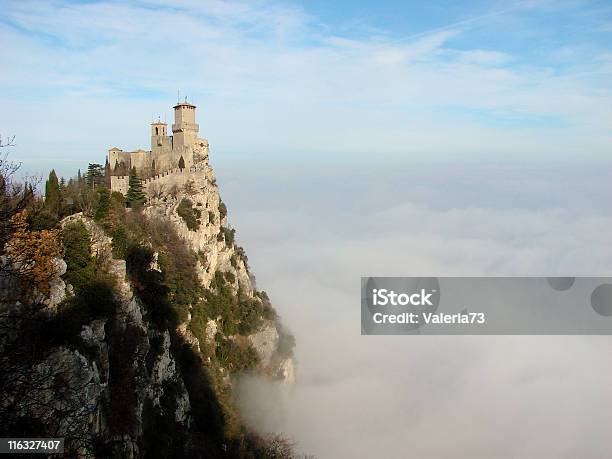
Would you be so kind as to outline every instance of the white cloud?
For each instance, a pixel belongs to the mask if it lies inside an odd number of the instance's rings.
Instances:
[[[514,457],[518,458],[609,457],[608,427],[612,421],[611,398],[612,364],[607,356],[612,349],[610,337],[536,337],[361,336],[359,321],[359,277],[365,275],[569,275],[612,275],[612,244],[607,230],[612,224],[606,175],[589,168],[456,166],[448,165],[393,167],[285,171],[277,169],[223,169],[216,171],[231,220],[238,229],[238,241],[245,246],[260,288],[265,289],[297,339],[298,381],[296,388],[286,391],[254,381],[244,381],[241,406],[246,417],[259,429],[281,431],[297,440],[302,450],[323,457],[376,457],[463,458]]]

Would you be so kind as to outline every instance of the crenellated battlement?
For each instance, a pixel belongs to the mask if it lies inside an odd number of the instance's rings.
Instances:
[[[156,191],[169,191],[172,186],[183,187],[190,180],[194,180],[197,174],[201,173],[201,169],[194,165],[188,169],[182,169],[178,168],[169,170],[151,177],[140,180],[143,186],[143,190],[146,192],[148,197],[151,197],[153,191],[150,186],[157,185],[166,186],[166,190],[161,189]],[[125,175],[119,176],[111,176],[111,190],[120,192],[125,196],[129,188],[129,176]]]

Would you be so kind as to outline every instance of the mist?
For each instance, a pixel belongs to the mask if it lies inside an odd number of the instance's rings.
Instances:
[[[609,168],[591,167],[496,165],[417,164],[385,169],[381,167],[274,169],[216,168],[219,182],[230,211],[230,222],[238,229],[239,243],[247,249],[259,288],[268,292],[284,323],[296,335],[297,383],[292,388],[246,377],[239,382],[237,403],[246,422],[261,432],[280,432],[297,442],[298,451],[324,457],[600,457],[610,455],[608,426],[612,424],[612,361],[612,339],[606,336],[360,336],[360,276],[411,276],[612,275],[612,253]]]

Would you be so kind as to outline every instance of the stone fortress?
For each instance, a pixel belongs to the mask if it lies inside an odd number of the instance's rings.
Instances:
[[[148,189],[152,183],[181,185],[185,181],[182,176],[193,171],[201,164],[208,165],[208,140],[198,137],[199,126],[196,122],[195,113],[197,107],[186,100],[178,103],[174,106],[174,122],[172,126],[172,135],[167,135],[167,124],[159,120],[151,124],[151,150],[124,151],[115,147],[108,150],[108,161],[111,174],[110,181],[111,191],[118,191],[125,195],[128,190],[129,171],[134,167],[143,182],[144,189]]]
[[[228,221],[227,208],[222,203],[213,169],[210,165],[208,141],[197,136],[199,128],[195,116],[195,105],[185,101],[177,103],[174,107],[175,118],[172,127],[172,136],[167,136],[167,125],[159,121],[151,123],[151,150],[124,151],[113,147],[107,152],[111,176],[111,190],[127,194],[129,169],[135,168],[142,182],[143,188],[147,195],[147,202],[141,211],[147,219],[169,222],[197,257],[195,271],[203,287],[208,289],[219,272],[229,280],[229,286],[234,296],[246,298],[259,303],[263,301],[256,288],[255,281],[249,270],[244,250],[235,244],[234,233]],[[257,353],[261,372],[286,382],[295,382],[294,358],[286,353],[285,339],[288,335],[278,322],[278,318],[264,320],[258,330],[245,337]],[[208,340],[208,345],[214,343],[218,331],[222,331],[222,323],[219,318],[207,320],[205,335],[197,339],[188,326],[192,316],[190,312],[185,323],[179,324],[178,331],[188,342],[200,351],[200,339]],[[187,202],[197,220],[196,228],[189,228],[184,217],[179,214],[178,207]],[[125,261],[116,268],[117,278],[125,281]],[[128,291],[130,287],[124,283],[123,290]],[[126,297],[134,296],[127,292]]]

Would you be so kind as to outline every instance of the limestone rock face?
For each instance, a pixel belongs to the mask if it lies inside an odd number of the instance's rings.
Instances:
[[[167,175],[163,191],[156,187],[154,193],[150,192],[150,200],[144,211],[149,217],[157,217],[171,222],[178,233],[198,256],[198,275],[203,286],[209,288],[216,272],[230,273],[234,281],[233,290],[253,299],[256,297],[256,288],[248,267],[244,251],[235,244],[233,231],[229,226],[225,207],[222,203],[213,170],[206,161],[196,162],[191,170]],[[260,329],[248,337],[260,359],[260,367],[265,373],[290,382],[295,378],[294,362],[290,356],[279,357],[279,342],[280,326],[273,320],[264,321]],[[190,229],[185,221],[179,214],[178,209],[184,199],[192,205],[195,213],[200,215],[198,228]],[[211,322],[207,324],[207,339],[213,340],[218,328]],[[198,340],[189,336],[187,324],[180,329],[188,341]]]
[[[49,286],[50,290],[49,293],[49,297],[46,303],[50,308],[54,308],[66,298],[66,284],[61,276],[63,276],[66,272],[67,266],[64,260],[60,258],[55,258],[53,261],[54,267],[57,274],[55,278],[50,281]]]
[[[261,330],[249,336],[249,340],[258,354],[261,362],[264,367],[268,367],[272,362],[273,357],[278,347],[279,339],[279,334],[277,329],[271,321]]]
[[[175,428],[189,431],[191,409],[189,395],[184,382],[176,367],[176,359],[172,351],[169,330],[162,331],[146,320],[144,307],[136,297],[126,277],[126,265],[124,260],[112,259],[111,241],[93,220],[79,214],[66,218],[61,225],[79,220],[85,225],[92,239],[92,252],[105,260],[108,273],[115,278],[118,310],[112,318],[91,320],[83,325],[74,343],[76,347],[61,346],[50,350],[49,354],[33,367],[15,368],[16,373],[25,375],[23,390],[30,391],[33,403],[24,403],[19,416],[39,419],[46,425],[55,426],[68,437],[75,439],[72,445],[79,457],[91,457],[95,438],[113,446],[109,456],[130,458],[141,457],[140,447],[145,423],[150,421],[151,414],[147,414],[147,406],[160,410],[175,423]],[[53,281],[45,312],[49,315],[56,313],[54,307],[65,297],[68,289],[60,276]],[[133,394],[135,410],[130,421],[115,418],[113,412],[118,409],[115,400],[125,397],[124,393]],[[66,273],[66,263],[59,258],[56,262],[58,273]],[[57,420],[48,414],[61,411],[61,419]],[[126,376],[118,382],[117,371]],[[123,430],[117,434],[117,425]]]
[[[218,330],[218,326],[216,321],[215,321],[211,319],[207,321],[205,332],[206,340],[210,343],[214,342],[216,334]]]
[[[110,318],[91,320],[82,327],[77,336],[78,343],[72,347],[57,347],[31,371],[33,376],[43,380],[49,374],[49,385],[42,387],[37,395],[43,404],[64,404],[75,410],[62,421],[75,438],[82,438],[84,442],[77,454],[86,458],[95,446],[88,440],[102,438],[111,448],[107,457],[140,457],[145,426],[161,417],[189,439],[193,423],[193,402],[177,363],[178,355],[172,341],[176,335],[150,322],[145,308],[136,295],[126,275],[126,261],[112,258],[112,241],[95,221],[79,213],[61,221],[62,226],[81,220],[91,236],[92,255],[103,261],[107,273],[113,278],[118,310]],[[245,253],[234,241],[234,231],[228,227],[226,210],[221,201],[212,168],[203,159],[187,171],[163,177],[164,190],[156,189],[143,211],[149,217],[158,217],[171,223],[179,235],[198,256],[197,273],[203,288],[210,288],[216,272],[223,273],[233,296],[261,303],[268,298],[257,290],[249,270]],[[210,318],[205,323],[203,344],[192,332],[190,328],[191,313],[185,322],[179,325],[176,331],[197,352],[205,344],[209,349],[219,339],[250,344],[259,357],[258,372],[269,377],[291,383],[295,382],[295,365],[292,355],[280,347],[286,334],[277,318],[258,318],[258,327],[247,336],[223,336],[223,320]],[[72,291],[61,277],[66,271],[66,262],[56,259],[58,277],[51,283],[51,292],[47,301],[50,312]],[[183,200],[188,200],[199,220],[197,228],[189,228],[178,210]],[[228,387],[232,386],[232,369],[220,367],[221,380]],[[125,399],[135,409],[117,419]],[[44,418],[44,413],[25,408],[22,416]],[[207,159],[208,144],[199,146],[201,157]],[[149,269],[160,270],[156,255]],[[62,370],[61,378],[54,376],[58,368]]]

